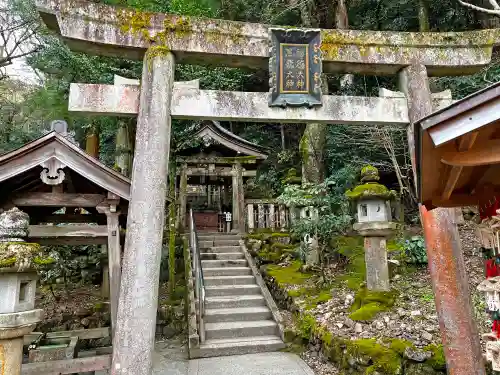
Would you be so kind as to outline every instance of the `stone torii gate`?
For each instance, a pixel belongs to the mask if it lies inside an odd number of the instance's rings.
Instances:
[[[67,0],[37,0],[37,7],[45,23],[62,37],[73,50],[131,59],[144,59],[141,86],[73,85],[71,109],[94,113],[138,114],[135,153],[116,334],[114,338],[112,374],[146,375],[151,373],[158,289],[158,283],[171,126],[171,118],[247,121],[308,122],[336,124],[396,124],[407,127],[432,112],[432,100],[427,76],[454,75],[471,73],[490,63],[493,46],[498,42],[499,30],[487,30],[459,33],[408,33],[343,30],[321,30],[321,57],[323,73],[399,74],[402,91],[406,97],[353,97],[324,95],[318,103],[323,106],[311,108],[269,107],[267,93],[224,92],[182,87],[174,84],[175,63],[205,64],[268,69],[270,53],[270,27],[266,25],[148,13],[93,3],[76,2]],[[409,132],[410,149],[414,160],[413,132]],[[461,361],[469,363],[478,359],[462,356]],[[480,365],[470,364],[476,370]]]

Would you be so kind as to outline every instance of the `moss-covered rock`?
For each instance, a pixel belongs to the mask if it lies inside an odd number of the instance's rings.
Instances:
[[[398,293],[397,291],[384,292],[376,291],[370,291],[365,288],[360,288],[356,294],[354,302],[351,307],[352,314],[349,316],[352,320],[359,321],[369,321],[376,317],[378,313],[390,310],[394,304]]]
[[[292,262],[288,267],[284,267],[277,265],[272,265],[268,266],[266,271],[268,275],[274,278],[279,286],[294,285],[300,285],[304,284],[307,280],[311,278],[312,274],[309,274],[300,272],[300,269],[303,263],[297,260]]]

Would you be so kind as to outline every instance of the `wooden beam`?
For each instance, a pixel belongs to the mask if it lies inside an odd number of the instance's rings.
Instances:
[[[432,205],[436,207],[457,207],[470,206],[474,206],[478,204],[479,200],[478,196],[474,195],[460,194],[452,194],[446,201],[440,198],[432,199]],[[426,205],[428,204],[426,201]]]
[[[98,223],[105,222],[105,217],[103,214],[102,216],[85,214],[54,214],[52,215],[42,216],[34,218],[37,222],[50,223],[58,224],[61,223]]]
[[[442,194],[441,198],[445,201],[449,199],[454,189],[463,169],[463,167],[458,167],[454,166],[450,168],[446,181],[445,187]]]
[[[99,371],[106,370],[111,368],[111,355],[103,355],[101,356],[83,358],[78,358],[66,360],[52,361],[35,363],[23,364],[21,375],[58,375],[79,373],[84,372]]]
[[[40,206],[63,207],[95,207],[107,198],[103,195],[97,194],[80,194],[58,193],[46,193],[36,192],[34,193],[26,193],[14,196],[12,199],[13,204],[17,206]]]
[[[461,152],[467,151],[472,148],[475,141],[479,133],[478,131],[474,131],[464,135],[459,139],[458,144],[458,151]]]
[[[103,327],[101,328],[76,330],[68,331],[50,332],[46,334],[47,338],[56,338],[74,336],[78,336],[79,340],[96,339],[105,338],[110,336],[110,331],[109,327]],[[24,336],[24,345],[28,345],[37,339],[37,338],[44,333],[38,332],[33,332],[29,334]]]
[[[444,189],[441,198],[445,201],[449,199],[454,190],[457,183],[464,168],[460,166],[453,166],[449,170]],[[475,141],[478,135],[478,131],[476,131],[465,134],[458,140],[457,148],[459,152],[465,152],[469,150],[473,147]]]
[[[187,172],[187,176],[212,176],[229,177],[233,176],[233,173],[230,167],[229,169],[225,171],[210,171],[204,168],[197,168],[195,169],[188,169]],[[253,170],[249,170],[247,171],[243,171],[242,173],[243,177],[254,177],[257,175],[257,171]],[[181,175],[181,171],[177,171],[177,176]]]
[[[492,140],[476,146],[467,151],[461,152],[443,152],[441,159],[442,163],[454,166],[469,167],[485,165],[498,164],[500,163],[500,140]]]
[[[29,225],[29,240],[42,245],[61,245],[99,244],[107,244],[107,225],[60,225],[56,226],[50,225]]]
[[[187,157],[177,157],[176,160],[177,163],[194,164],[220,164],[231,165],[237,162],[241,164],[257,164],[257,158],[249,157],[248,158],[242,157],[205,157],[189,156]]]

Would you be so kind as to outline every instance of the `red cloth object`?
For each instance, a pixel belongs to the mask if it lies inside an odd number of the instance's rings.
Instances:
[[[493,216],[497,215],[496,210],[500,208],[500,201],[494,197],[495,198],[491,201],[492,203],[491,205],[489,200],[485,206],[482,206],[481,202],[480,204],[480,217],[482,220],[487,218],[491,218]]]
[[[495,261],[495,259],[490,259],[485,262],[486,274],[486,278],[497,277],[495,276],[500,276],[499,268]]]
[[[496,320],[493,322],[492,331],[495,334],[497,338],[500,338],[500,321]]]

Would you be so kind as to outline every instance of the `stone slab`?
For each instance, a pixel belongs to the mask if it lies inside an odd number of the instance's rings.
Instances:
[[[269,54],[268,25],[221,20],[196,18],[157,13],[142,13],[138,11],[78,0],[37,0],[37,7],[46,25],[61,35],[73,50],[131,59],[141,59],[153,39],[165,45],[175,53],[178,62],[201,65],[218,65],[267,69]],[[418,61],[427,66],[431,75],[442,75],[463,74],[479,70],[490,62],[492,49],[499,42],[500,29],[456,33],[418,33],[350,30],[322,30],[323,71],[329,73],[395,74],[402,68]]]
[[[189,370],[188,375],[239,375],[243,374],[248,375],[314,375],[314,372],[295,354],[279,352],[273,352],[269,353],[263,353],[201,359],[191,360],[189,363]]]
[[[347,96],[323,96],[323,106],[311,109],[305,108],[277,108],[268,106],[268,93],[256,92],[238,92],[201,90],[184,88],[174,85],[171,104],[171,117],[182,119],[198,119],[228,121],[274,122],[290,123],[305,122],[339,124],[362,124],[369,120],[371,124],[386,124],[405,125],[409,124],[407,109],[407,103],[405,97],[387,98]],[[69,111],[96,114],[131,116],[137,115],[139,103],[139,86],[88,84],[72,83],[70,87]]]

